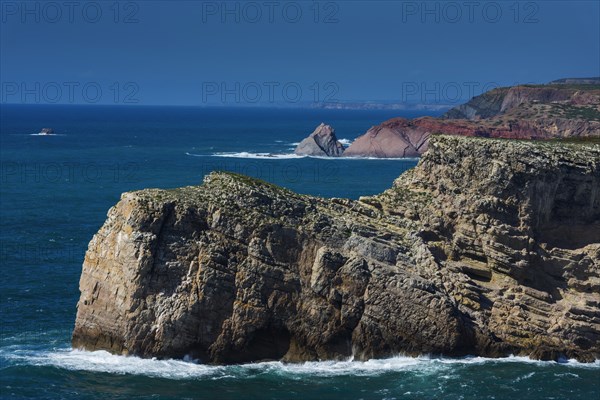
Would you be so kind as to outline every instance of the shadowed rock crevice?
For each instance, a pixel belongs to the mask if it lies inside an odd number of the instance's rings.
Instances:
[[[405,173],[383,194],[354,200],[308,197],[247,177],[224,172],[208,175],[203,186],[164,190],[150,189],[124,194],[120,202],[110,210],[105,224],[89,243],[80,283],[81,296],[73,336],[73,346],[150,357],[191,357],[207,363],[233,363],[272,359],[295,361],[427,354],[500,356],[518,354],[547,359],[566,357],[589,361],[600,356],[600,215],[600,148],[593,144],[567,144],[436,136],[416,168]]]

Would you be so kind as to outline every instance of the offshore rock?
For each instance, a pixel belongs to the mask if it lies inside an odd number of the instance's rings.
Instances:
[[[364,359],[399,354],[424,354],[501,356],[515,354],[545,359],[574,358],[587,362],[600,357],[600,145],[515,141],[435,135],[417,167],[398,177],[392,188],[379,195],[358,200],[324,199],[296,194],[280,187],[235,174],[214,173],[206,177],[204,185],[170,190],[150,189],[123,194],[120,202],[109,211],[106,222],[89,244],[80,281],[81,294],[72,341],[74,347],[147,357],[189,357],[212,363],[233,363],[272,359],[295,361],[347,358]]]
[[[337,157],[342,156],[344,152],[344,146],[337,140],[334,129],[329,125],[321,123],[315,130],[296,147],[295,154],[299,155],[318,156],[326,157],[324,156]]]

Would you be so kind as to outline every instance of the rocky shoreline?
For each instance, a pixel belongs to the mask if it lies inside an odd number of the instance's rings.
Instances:
[[[414,119],[394,118],[372,127],[364,134],[359,137],[346,149],[337,149],[329,154],[317,148],[309,152],[300,145],[296,150],[296,154],[328,156],[394,158],[409,157],[418,157],[427,150],[430,135],[436,134],[515,139],[529,139],[544,140],[562,138],[575,138],[600,137],[600,79],[568,80],[561,84],[553,83],[546,85],[527,85],[494,89],[472,99],[468,102],[450,110],[440,118],[424,117]],[[337,140],[334,135],[329,141],[333,143]],[[314,133],[304,141],[313,137]]]
[[[249,177],[217,172],[206,177],[204,185],[170,190],[149,189],[124,194],[90,244],[83,265],[80,287],[81,293],[72,341],[75,348],[159,358],[191,357],[206,363],[226,364],[271,359],[295,361],[353,358],[366,359],[402,354],[477,355],[496,357],[517,354],[543,359],[575,358],[584,362],[600,358],[600,148],[599,144],[519,141],[434,135],[417,167],[400,176],[387,192],[357,201],[308,197]]]

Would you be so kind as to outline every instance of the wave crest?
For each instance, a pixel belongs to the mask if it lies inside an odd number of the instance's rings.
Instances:
[[[104,351],[88,351],[64,349],[52,351],[13,350],[9,353],[2,351],[1,357],[14,364],[42,366],[51,366],[64,369],[106,373],[140,375],[172,379],[206,378],[217,379],[233,376],[239,378],[265,373],[292,376],[318,375],[323,376],[374,376],[391,372],[404,371],[417,371],[423,373],[434,373],[454,368],[458,365],[506,363],[526,363],[541,366],[560,366],[580,368],[600,368],[600,360],[587,364],[571,360],[561,363],[532,360],[526,357],[509,357],[496,359],[481,357],[452,358],[412,357],[397,356],[392,358],[364,361],[324,361],[290,364],[276,361],[227,366],[204,365],[182,360],[167,360],[147,359],[131,356],[114,355]]]
[[[409,158],[405,157],[391,158],[369,157],[338,157],[316,156],[311,156],[299,155],[292,153],[279,154],[275,153],[247,152],[222,152],[210,154],[198,154],[186,152],[185,155],[196,157],[212,157],[235,158],[253,159],[272,160],[299,159],[310,158],[328,160],[352,160],[356,161],[367,160],[396,161],[403,161],[418,162],[420,158]]]

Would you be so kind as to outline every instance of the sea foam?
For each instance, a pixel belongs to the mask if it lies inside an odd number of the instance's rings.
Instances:
[[[288,376],[375,376],[391,372],[412,371],[428,374],[450,371],[458,365],[508,363],[520,363],[535,364],[540,367],[549,366],[562,366],[570,368],[600,369],[600,360],[590,363],[580,363],[574,360],[569,360],[562,363],[533,360],[526,357],[513,356],[502,358],[469,357],[461,358],[408,357],[403,356],[365,361],[354,361],[350,359],[343,361],[321,361],[298,363],[284,363],[277,361],[253,363],[228,366],[212,366],[181,360],[172,360],[144,359],[139,357],[114,355],[104,351],[87,351],[67,349],[48,351],[11,349],[11,351],[0,351],[0,357],[12,364],[43,366],[50,366],[63,369],[105,373],[139,375],[179,380],[195,378],[220,379],[227,377],[245,378],[264,373]]]
[[[253,159],[274,160],[297,159],[310,158],[328,160],[350,160],[354,161],[367,160],[390,161],[397,161],[418,162],[420,158],[411,158],[403,157],[391,158],[369,157],[338,157],[316,156],[311,156],[299,155],[292,153],[276,154],[278,153],[230,152],[224,152],[209,154],[199,154],[186,152],[185,155],[196,157],[212,157],[235,158]]]

